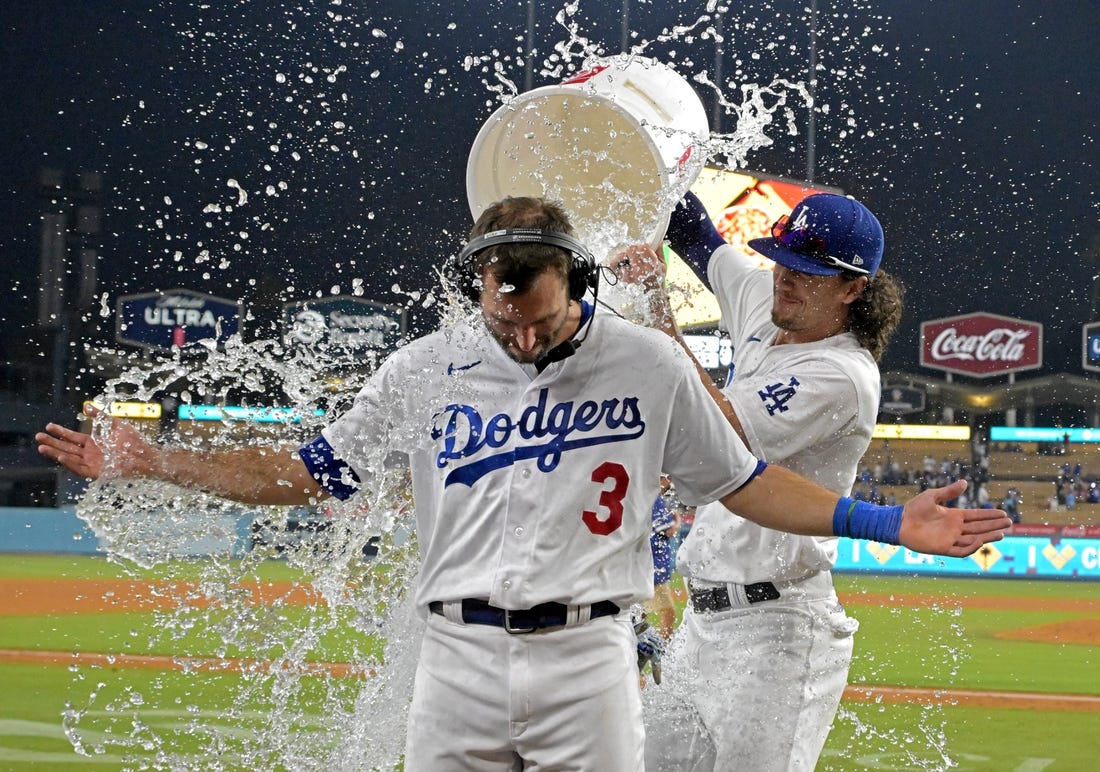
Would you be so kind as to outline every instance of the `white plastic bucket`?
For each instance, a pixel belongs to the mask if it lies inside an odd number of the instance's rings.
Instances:
[[[689,82],[667,66],[649,58],[621,55],[595,61],[591,67],[558,85],[538,88],[520,95],[492,114],[478,133],[469,156],[466,179],[468,201],[475,220],[491,204],[506,196],[540,196],[560,201],[568,211],[579,237],[601,262],[625,244],[647,242],[657,247],[665,234],[671,209],[692,184],[705,162],[703,147],[710,133],[704,107]]]

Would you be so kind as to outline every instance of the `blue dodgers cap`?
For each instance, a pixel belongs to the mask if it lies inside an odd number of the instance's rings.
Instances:
[[[849,197],[828,193],[819,193],[804,198],[786,218],[781,218],[773,227],[771,236],[749,240],[749,246],[777,263],[793,270],[814,275],[836,275],[845,270],[870,277],[878,271],[884,249],[884,235],[879,221],[864,205]]]

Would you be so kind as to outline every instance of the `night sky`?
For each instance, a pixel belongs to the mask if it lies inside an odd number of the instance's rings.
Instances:
[[[99,172],[104,180],[104,214],[98,289],[111,311],[118,295],[179,287],[244,300],[258,310],[251,334],[262,335],[266,308],[319,293],[348,292],[359,278],[371,300],[408,305],[414,331],[425,332],[436,323],[435,308],[423,308],[423,293],[436,285],[433,267],[456,250],[470,224],[464,185],[466,159],[473,137],[511,84],[523,92],[525,69],[520,58],[527,22],[527,1],[272,0],[265,2],[10,0],[0,5],[5,66],[0,69],[0,146],[4,155],[0,212],[0,360],[41,364],[48,355],[47,337],[35,328],[40,213],[47,202],[36,187],[40,168]],[[1100,3],[1089,0],[818,1],[820,27],[814,182],[841,188],[865,202],[882,220],[888,241],[884,265],[908,287],[907,316],[882,369],[918,371],[918,330],[921,320],[983,310],[1045,323],[1044,370],[1080,373],[1080,324],[1100,318],[1094,277],[1100,273],[1100,171],[1097,162]],[[805,81],[809,33],[803,0],[733,3],[724,20],[723,92],[736,104],[741,82]],[[622,50],[622,4],[588,1],[554,21],[563,5],[539,0],[533,85],[554,83],[581,65],[586,44],[605,55]],[[661,31],[690,25],[707,12],[708,2],[629,2],[630,46],[669,37],[644,49],[688,76],[715,72],[716,46],[707,21],[671,37]],[[781,119],[768,132],[773,144],[749,154],[743,167],[792,179],[807,177],[807,109],[795,106],[793,134]],[[87,327],[90,338],[109,340],[114,321],[96,304]],[[733,132],[738,116],[725,113],[711,130]],[[700,93],[713,117],[715,94],[701,86]]]

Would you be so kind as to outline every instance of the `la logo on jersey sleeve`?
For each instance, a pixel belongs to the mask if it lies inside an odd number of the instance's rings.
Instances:
[[[787,404],[796,394],[800,383],[797,378],[792,376],[787,384],[775,383],[767,386],[757,392],[764,404],[769,416],[774,416],[777,412],[781,413],[789,410]]]

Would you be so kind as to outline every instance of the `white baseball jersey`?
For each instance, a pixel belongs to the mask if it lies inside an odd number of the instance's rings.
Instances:
[[[610,599],[622,608],[652,595],[653,585],[650,545],[651,513],[662,472],[669,474],[686,503],[711,502],[741,486],[763,467],[732,431],[701,384],[688,359],[668,337],[598,310],[576,354],[541,371],[512,361],[478,320],[458,324],[414,341],[392,355],[358,395],[351,410],[322,431],[335,456],[364,481],[382,461],[385,449],[402,451],[411,469],[421,563],[417,604],[480,597],[501,608],[523,609],[548,601],[582,605]]]
[[[762,460],[778,463],[841,495],[848,495],[855,480],[858,463],[869,445],[878,410],[880,379],[875,361],[850,332],[811,343],[772,345],[778,329],[771,321],[773,275],[732,247],[720,246],[709,259],[708,276],[719,302],[723,328],[728,331],[733,347],[733,376],[723,390],[738,416],[751,450]],[[744,584],[795,579],[832,567],[836,557],[836,539],[793,535],[769,529],[730,514],[720,503],[698,508],[693,527],[677,555],[678,570],[695,579]]]

